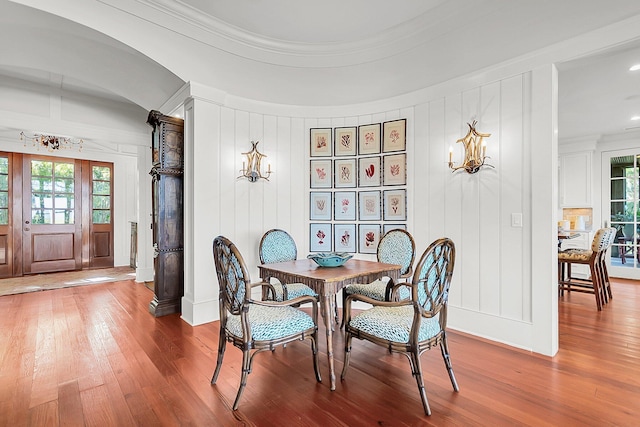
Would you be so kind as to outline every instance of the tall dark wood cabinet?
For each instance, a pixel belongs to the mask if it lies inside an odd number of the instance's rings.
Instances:
[[[153,128],[152,137],[152,168],[150,172],[152,179],[152,196],[153,200],[152,221],[154,252],[154,297],[149,306],[149,311],[156,317],[181,312],[181,301],[184,291],[183,230],[183,170],[184,166],[183,155],[183,137],[184,121],[180,119],[164,115],[157,111],[150,111],[147,122]]]

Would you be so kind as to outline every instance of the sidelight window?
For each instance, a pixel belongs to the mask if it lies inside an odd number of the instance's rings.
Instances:
[[[111,224],[111,167],[96,166],[92,166],[92,220],[94,224]]]
[[[7,157],[0,157],[0,225],[8,225],[9,221],[9,162]]]

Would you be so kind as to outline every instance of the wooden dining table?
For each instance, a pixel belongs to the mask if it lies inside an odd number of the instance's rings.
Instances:
[[[282,283],[303,283],[312,288],[319,296],[321,310],[326,328],[327,352],[330,375],[330,389],[335,390],[336,383],[332,339],[333,331],[331,307],[337,292],[347,285],[355,283],[370,283],[383,277],[388,277],[395,281],[399,279],[401,266],[397,265],[364,260],[352,259],[346,262],[343,266],[335,267],[321,267],[310,259],[301,259],[299,260],[259,265],[258,267],[261,279],[268,282],[270,278],[276,278]]]

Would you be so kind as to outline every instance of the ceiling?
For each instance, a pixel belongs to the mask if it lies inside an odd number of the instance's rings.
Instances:
[[[198,82],[236,96],[268,102],[299,105],[347,105],[389,98],[420,89],[503,62],[640,14],[640,1],[618,0],[615,7],[598,0],[525,0],[516,2],[509,0],[331,0],[303,3],[298,0],[181,0],[93,1],[93,7],[103,13],[61,7],[74,1],[0,0],[0,40],[4,40],[0,57],[0,77],[36,82],[101,97],[135,103],[145,109],[157,108],[186,81]],[[640,115],[640,72],[628,72],[629,65],[640,62],[640,44],[629,44],[585,58],[559,64],[559,136],[565,140],[626,131],[640,123],[628,121],[632,115]],[[177,66],[164,60],[148,43],[128,47],[115,39],[134,40],[126,22],[139,22],[139,32],[147,32],[175,56],[187,52]],[[85,26],[54,15],[59,9]],[[156,75],[156,86],[164,87],[165,93],[156,91],[147,75]],[[19,4],[36,4],[42,11]]]

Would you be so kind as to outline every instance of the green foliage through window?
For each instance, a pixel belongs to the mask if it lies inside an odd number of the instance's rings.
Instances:
[[[73,211],[75,203],[74,184],[74,163],[68,163],[31,160],[32,217],[31,219],[34,224],[74,224],[75,220]]]
[[[111,167],[93,166],[92,169],[92,220],[94,224],[107,224],[111,223]]]

